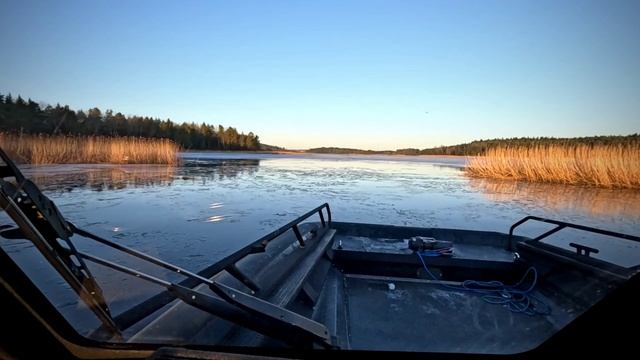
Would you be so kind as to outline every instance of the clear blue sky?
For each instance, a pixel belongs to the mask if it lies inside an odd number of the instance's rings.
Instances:
[[[640,1],[558,1],[426,1],[240,1],[0,1],[0,91],[51,103],[69,104],[73,108],[99,108],[182,121],[221,124],[257,133],[263,142],[292,148],[335,146],[377,149],[422,148],[486,138],[521,136],[584,136],[640,132]]]

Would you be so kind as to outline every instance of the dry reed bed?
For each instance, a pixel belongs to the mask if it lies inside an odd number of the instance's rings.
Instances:
[[[530,148],[518,147],[501,147],[488,150],[486,155],[468,159],[466,171],[471,176],[567,184],[588,185],[610,188],[631,188],[640,189],[640,144],[633,143],[624,145],[599,145],[595,146],[581,145],[563,145],[543,146]]]
[[[47,136],[7,134],[0,133],[0,145],[11,158],[20,163],[41,164],[90,163],[130,164],[167,164],[172,165],[177,163],[179,147],[175,142],[167,139],[152,139],[125,137],[84,137],[62,136]]]

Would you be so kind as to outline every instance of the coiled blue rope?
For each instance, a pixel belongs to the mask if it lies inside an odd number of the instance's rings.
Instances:
[[[484,301],[491,304],[496,304],[505,306],[511,311],[515,313],[522,313],[530,316],[539,315],[547,315],[551,313],[551,308],[543,301],[534,295],[532,293],[537,283],[538,277],[537,270],[533,267],[529,267],[520,280],[515,285],[506,285],[500,281],[485,281],[467,280],[463,281],[461,285],[457,286],[446,284],[441,284],[442,286],[456,290],[468,291],[481,294]],[[439,280],[428,268],[424,260],[423,256],[441,256],[441,254],[432,250],[426,250],[417,254],[425,270],[433,280]],[[529,276],[531,273],[533,278],[529,286],[523,288],[525,281]]]

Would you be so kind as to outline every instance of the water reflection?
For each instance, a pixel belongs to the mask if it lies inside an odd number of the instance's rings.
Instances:
[[[226,217],[223,215],[215,215],[217,216],[212,216],[208,218],[207,218],[206,222],[218,222],[224,220]]]
[[[209,208],[212,209],[214,209],[223,207],[223,204],[221,203],[215,203],[211,204]]]
[[[71,191],[75,189],[84,188],[96,191],[115,190],[131,187],[162,186],[170,185],[174,178],[175,168],[163,166],[132,166],[92,165],[78,166],[55,165],[49,166],[28,167],[22,171],[45,191]]]
[[[579,186],[569,186],[553,184],[523,182],[519,181],[483,179],[471,178],[470,183],[471,187],[483,193],[489,200],[497,202],[509,202],[515,199],[530,199],[538,204],[542,208],[577,211],[589,216],[619,216],[636,217],[640,216],[640,192],[626,189],[608,189]]]
[[[177,181],[192,181],[204,186],[208,182],[235,178],[241,176],[251,176],[257,171],[261,160],[188,160],[181,167],[165,166],[130,165],[67,165],[35,166],[24,168],[24,173],[43,189],[47,191],[72,191],[76,189],[89,189],[95,191],[118,190],[133,187],[142,187],[171,186]]]
[[[179,176],[200,178],[204,180],[220,180],[230,178],[235,178],[241,176],[251,176],[257,171],[260,165],[260,159],[226,160],[218,160],[208,159],[206,160],[186,160],[181,168],[179,168]]]

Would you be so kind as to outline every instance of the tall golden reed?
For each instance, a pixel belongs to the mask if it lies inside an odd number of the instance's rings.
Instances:
[[[126,137],[113,138],[109,137],[55,136],[15,134],[0,133],[0,145],[14,161],[22,163],[41,164],[88,163],[135,164],[164,164],[173,165],[177,163],[179,147],[175,142],[167,139],[153,139]]]
[[[485,156],[480,156],[468,159],[466,171],[471,176],[532,181],[596,186],[610,188],[640,188],[640,144],[632,143],[623,145],[561,145],[541,146],[528,148],[522,147],[499,147],[488,150]]]

